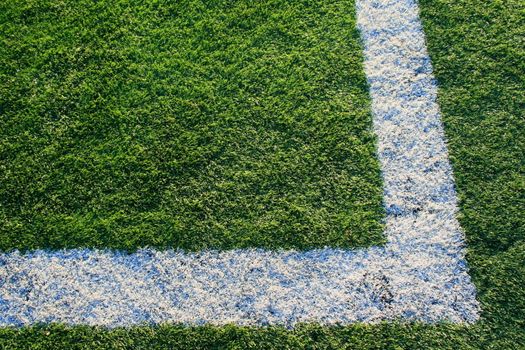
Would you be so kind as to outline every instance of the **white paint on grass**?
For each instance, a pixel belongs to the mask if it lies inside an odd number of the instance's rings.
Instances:
[[[436,98],[436,87],[415,0],[357,0],[358,23],[365,46],[365,70],[370,84],[375,131],[378,137],[378,152],[384,179],[384,199],[387,210],[386,229],[387,246],[352,251],[325,249],[303,252],[288,251],[238,250],[222,252],[209,251],[193,254],[176,251],[143,250],[130,255],[117,252],[93,250],[39,251],[23,254],[17,252],[0,254],[0,326],[20,326],[43,322],[116,326],[169,322],[256,325],[277,324],[292,326],[300,322],[318,322],[324,324],[367,322],[396,319],[428,321],[474,322],[478,317],[478,306],[465,263],[463,234],[455,217],[457,210],[456,195]]]

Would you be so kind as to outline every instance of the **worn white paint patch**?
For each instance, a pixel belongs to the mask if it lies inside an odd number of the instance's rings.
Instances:
[[[358,23],[364,41],[365,69],[370,84],[375,128],[378,138],[378,152],[384,179],[387,246],[353,251],[326,249],[304,252],[286,251],[240,250],[221,252],[209,251],[193,254],[176,251],[143,250],[131,255],[108,251],[90,250],[72,250],[53,252],[37,251],[26,254],[16,252],[0,254],[0,326],[20,326],[43,322],[116,326],[168,322],[257,325],[276,324],[292,326],[299,322],[318,322],[324,324],[363,322],[397,319],[428,321],[474,322],[478,317],[478,305],[463,257],[463,236],[455,216],[457,210],[456,195],[436,98],[436,88],[415,0],[357,0]]]

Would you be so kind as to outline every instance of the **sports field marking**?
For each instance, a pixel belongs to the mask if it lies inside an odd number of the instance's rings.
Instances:
[[[478,318],[478,303],[465,265],[463,236],[456,218],[457,200],[436,98],[437,89],[426,48],[415,0],[357,0],[358,21],[365,47],[365,69],[370,86],[375,131],[378,137],[378,152],[384,180],[384,201],[387,209],[386,224],[387,246],[358,250],[337,250],[329,248],[304,252],[288,251],[238,250],[221,252],[209,251],[198,253],[144,250],[128,255],[117,252],[94,250],[38,251],[22,254],[16,252],[0,254],[0,326],[20,326],[43,322],[116,326],[168,322],[257,325],[276,324],[291,326],[299,322],[316,322],[324,324],[367,322],[396,319],[427,321],[475,322]]]

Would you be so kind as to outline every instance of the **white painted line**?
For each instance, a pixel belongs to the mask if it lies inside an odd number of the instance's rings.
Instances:
[[[317,322],[323,324],[367,322],[396,319],[427,321],[475,322],[478,317],[478,303],[465,265],[463,236],[456,218],[457,200],[436,98],[436,88],[415,0],[357,0],[358,23],[365,46],[365,69],[371,88],[375,132],[378,137],[378,152],[384,179],[387,246],[352,251],[324,249],[305,252],[285,251],[241,250],[192,254],[175,251],[144,250],[130,255],[115,252],[92,250],[73,250],[53,252],[36,251],[25,255],[16,252],[0,254],[0,326],[20,326],[43,322],[115,326],[168,322],[256,325],[277,324],[292,326],[300,322]]]

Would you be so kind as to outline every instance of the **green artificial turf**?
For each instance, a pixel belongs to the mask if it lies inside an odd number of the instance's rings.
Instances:
[[[151,1],[123,1],[59,0],[25,1],[5,0],[0,4],[0,250],[47,248],[96,247],[132,250],[146,246],[192,250],[255,247],[293,249],[370,246],[383,243],[382,220],[382,183],[375,148],[367,84],[362,65],[362,50],[355,24],[354,1],[219,0]]]
[[[110,330],[87,327],[44,326],[18,330],[6,329],[0,331],[0,342],[4,349],[289,349],[497,349],[505,350],[525,349],[525,217],[522,212],[525,207],[525,90],[525,3],[521,0],[419,0],[429,50],[440,86],[439,97],[460,199],[461,221],[467,235],[470,272],[476,285],[482,309],[481,320],[472,326],[407,324],[354,325],[347,327],[325,327],[306,325],[289,331],[281,328],[203,327],[187,328],[178,326],[144,327]]]

